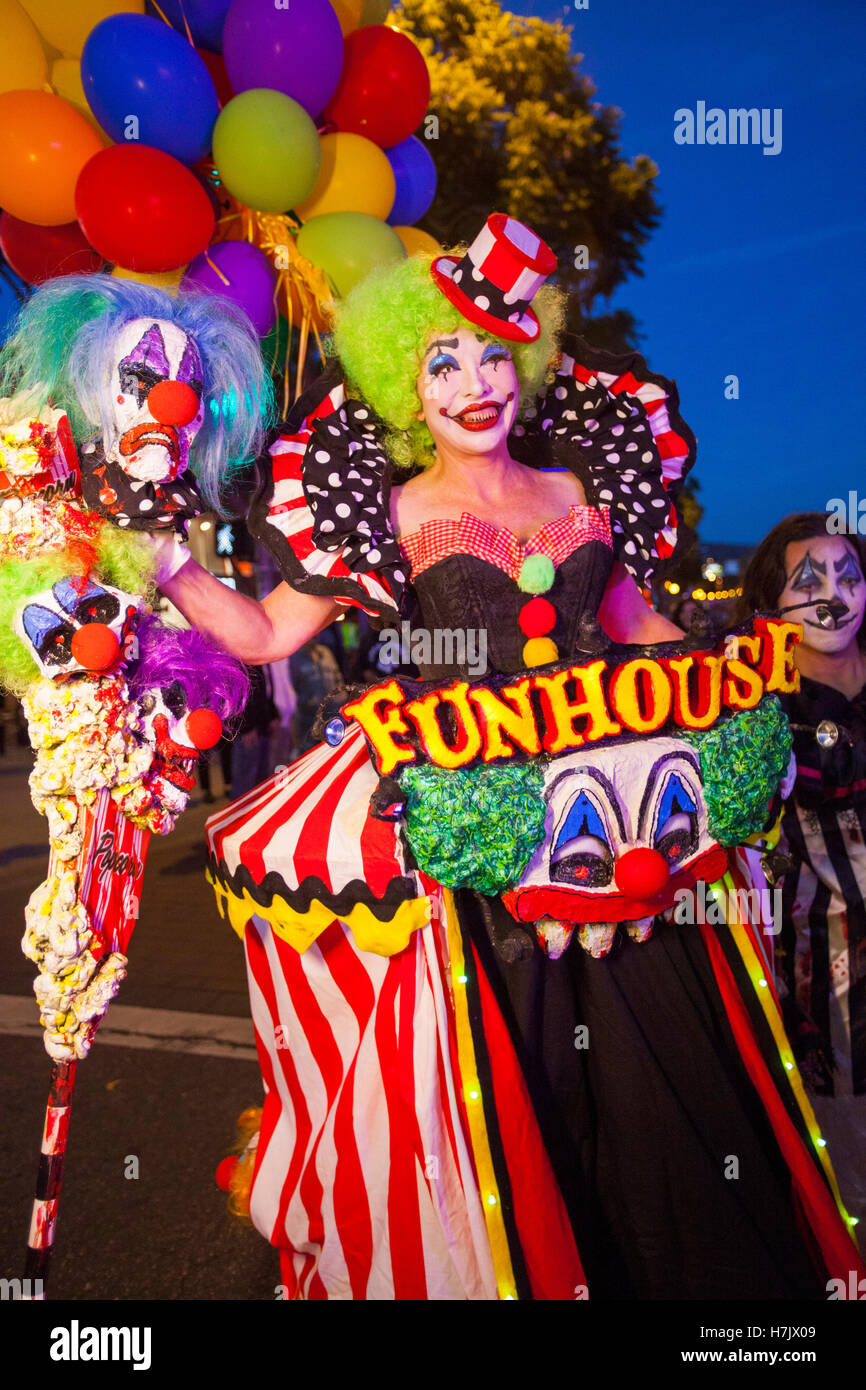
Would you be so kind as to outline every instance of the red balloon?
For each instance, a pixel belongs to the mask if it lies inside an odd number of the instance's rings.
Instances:
[[[620,891],[629,897],[641,900],[650,901],[659,895],[667,883],[670,875],[669,863],[660,852],[648,847],[636,847],[627,851],[616,860],[614,876],[616,884]]]
[[[174,157],[152,147],[132,143],[112,145],[96,154],[85,165],[76,184],[75,203],[79,223],[91,244],[109,261],[124,268],[144,272],[169,271],[184,266],[208,245],[214,233],[215,220],[211,201],[195,176]]]
[[[44,226],[22,221],[4,210],[0,215],[0,248],[13,271],[30,284],[40,284],[51,278],[72,274],[85,274],[100,271],[104,260],[89,244],[77,222],[52,226]]]
[[[414,133],[423,118],[430,95],[430,78],[425,61],[419,49],[409,38],[385,25],[372,25],[354,31],[345,38],[343,71],[335,93],[325,110],[325,119],[335,125],[339,131],[361,134],[385,149],[398,144]]]
[[[223,1191],[228,1192],[232,1177],[239,1161],[238,1157],[230,1155],[222,1160],[217,1167],[215,1175],[216,1184]]]
[[[228,77],[224,60],[222,55],[203,48],[198,48],[196,51],[204,63],[210,75],[215,87],[220,107],[224,106],[235,94]]]

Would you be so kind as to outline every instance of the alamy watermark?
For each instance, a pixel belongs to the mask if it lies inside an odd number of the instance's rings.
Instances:
[[[706,884],[702,879],[694,889],[684,888],[676,890],[673,910],[673,921],[679,925],[692,925],[701,924],[722,926],[731,921],[738,920],[761,928],[765,935],[779,935],[782,924],[782,888],[752,888],[708,892]]]
[[[866,536],[866,497],[860,498],[855,490],[849,490],[846,498],[832,498],[828,500],[825,509],[827,513],[827,531],[831,534],[846,534]]]
[[[705,101],[699,99],[693,112],[690,108],[678,108],[674,114],[674,141],[681,145],[763,145],[763,155],[778,155],[782,149],[782,108],[728,108],[708,107]]]
[[[487,670],[487,629],[452,629],[411,627],[408,621],[403,621],[399,630],[392,628],[382,629],[378,660],[380,667],[393,669],[411,664],[418,666],[459,667],[473,677],[483,676]]]

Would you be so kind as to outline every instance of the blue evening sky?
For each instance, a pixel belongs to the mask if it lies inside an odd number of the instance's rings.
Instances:
[[[861,0],[661,0],[590,0],[586,11],[556,0],[510,0],[507,9],[572,25],[572,51],[585,54],[584,69],[597,86],[596,100],[622,109],[621,147],[628,158],[644,152],[659,165],[658,195],[665,213],[644,251],[644,278],[630,278],[611,302],[636,314],[644,336],[640,346],[653,369],[677,379],[684,416],[699,437],[697,475],[706,512],[700,531],[706,540],[756,542],[783,515],[793,510],[824,509],[828,499],[855,488],[866,497],[862,388],[866,210],[864,84],[866,9]],[[676,145],[673,112],[702,100],[709,107],[782,108],[782,150],[765,156],[760,146]],[[739,400],[724,399],[724,378],[739,376]]]

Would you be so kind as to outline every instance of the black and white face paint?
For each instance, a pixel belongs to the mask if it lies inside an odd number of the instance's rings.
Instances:
[[[156,483],[170,482],[186,471],[189,461],[190,447],[203,422],[203,369],[197,345],[180,327],[167,321],[138,318],[127,323],[118,333],[115,352],[110,365],[110,424],[103,444],[105,459],[118,464],[130,478]]]
[[[825,654],[839,654],[856,641],[866,610],[866,583],[856,554],[843,536],[827,535],[790,543],[786,550],[786,583],[779,600],[780,609],[804,604],[787,615],[793,621],[802,622],[804,627],[803,646]],[[838,605],[837,616],[822,609],[821,604]]]

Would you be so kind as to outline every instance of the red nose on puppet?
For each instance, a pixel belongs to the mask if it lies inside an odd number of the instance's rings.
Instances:
[[[188,713],[186,717],[186,727],[187,733],[194,747],[201,750],[209,749],[217,743],[222,733],[222,719],[213,711],[206,708],[197,708]]]
[[[84,625],[75,632],[71,640],[70,647],[73,659],[89,672],[104,672],[115,664],[120,654],[120,644],[117,636],[107,625],[95,622]]]
[[[627,851],[617,859],[614,874],[616,884],[620,891],[629,897],[645,901],[650,901],[661,893],[668,881],[670,872],[668,863],[662,854],[653,849],[645,847],[636,847]]]
[[[185,426],[195,418],[199,408],[199,396],[192,387],[185,383],[173,380],[164,380],[153,386],[148,394],[147,400],[148,408],[155,420],[164,425]]]

